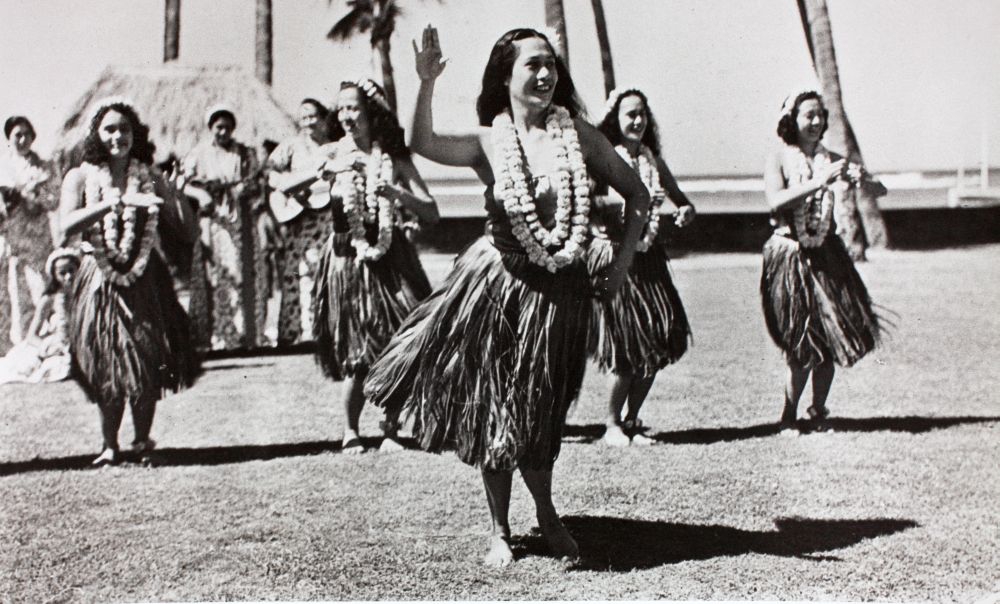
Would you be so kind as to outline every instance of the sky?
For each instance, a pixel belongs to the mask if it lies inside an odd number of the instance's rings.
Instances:
[[[764,154],[774,143],[778,110],[789,89],[816,83],[794,0],[604,0],[617,81],[644,89],[660,126],[664,155],[677,175],[760,174]],[[995,0],[828,0],[845,106],[869,168],[875,171],[950,169],[978,164],[985,137],[992,165],[1000,164],[1000,2]],[[74,103],[108,64],[155,65],[162,61],[163,0],[0,0],[0,117],[22,112],[31,118],[40,134],[35,148],[47,155],[57,130]],[[542,0],[398,0],[405,12],[392,39],[392,58],[396,73],[401,122],[408,128],[418,85],[410,42],[428,22],[437,26],[448,65],[436,88],[435,119],[439,129],[461,133],[476,125],[474,103],[489,50],[498,36],[512,27],[544,25]],[[274,94],[292,114],[303,96],[332,101],[341,80],[372,75],[371,50],[366,36],[345,44],[326,41],[328,28],[347,11],[343,0],[274,0]],[[250,0],[182,0],[180,61],[191,64],[236,64],[254,70],[254,3]],[[590,0],[566,0],[570,71],[592,115],[603,112],[603,84]],[[452,174],[428,163],[419,164],[429,177]]]

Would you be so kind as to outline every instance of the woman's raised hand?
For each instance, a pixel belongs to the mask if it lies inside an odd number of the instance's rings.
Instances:
[[[412,41],[413,48],[415,53],[415,66],[419,77],[422,81],[435,79],[443,72],[448,59],[443,59],[436,28],[428,24],[423,31],[422,38],[422,48],[418,48],[416,41]]]

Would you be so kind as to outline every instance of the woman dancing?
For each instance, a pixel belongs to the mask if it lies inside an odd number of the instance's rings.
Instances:
[[[885,187],[870,178],[862,166],[850,163],[820,143],[827,126],[828,112],[818,91],[806,90],[791,94],[783,104],[776,132],[784,144],[767,158],[764,174],[766,198],[771,208],[774,231],[763,248],[763,271],[760,284],[764,316],[770,336],[785,355],[788,368],[781,428],[788,429],[795,427],[798,402],[811,374],[813,395],[812,404],[808,409],[810,430],[828,431],[826,400],[835,374],[835,363],[849,368],[874,348],[879,338],[880,326],[867,291],[841,239],[835,235],[834,207],[842,197],[855,194],[858,186],[873,187],[883,195]]]
[[[636,88],[619,88],[609,95],[604,116],[598,126],[622,157],[637,173],[650,192],[651,202],[647,223],[639,241],[635,259],[621,293],[612,299],[597,303],[590,348],[603,370],[610,370],[616,378],[610,395],[605,442],[611,446],[648,445],[655,442],[642,433],[642,423],[638,416],[658,371],[680,359],[687,349],[690,329],[680,297],[672,281],[667,254],[657,238],[661,216],[659,210],[666,195],[678,209],[674,222],[680,227],[690,224],[695,216],[695,208],[679,188],[661,155],[658,129],[644,93]],[[605,236],[594,241],[590,254],[593,273],[610,260],[612,249],[620,245],[622,234],[622,216],[617,204],[609,204],[599,213]],[[623,421],[622,414],[627,401],[628,408]]]
[[[370,79],[343,83],[337,100],[335,121],[331,124],[332,143],[322,147],[328,158],[321,168],[324,178],[332,180],[333,233],[324,246],[314,288],[314,334],[317,344],[317,360],[326,375],[336,381],[345,381],[344,407],[346,422],[341,451],[358,454],[364,450],[357,430],[365,398],[361,387],[369,368],[414,306],[432,291],[416,252],[399,227],[398,209],[406,208],[429,224],[438,221],[437,206],[412,162],[397,119],[389,107],[381,88]],[[392,414],[381,425],[385,437],[381,449],[385,452],[402,448],[396,440],[399,424]]]
[[[277,192],[271,194],[271,208],[281,227],[284,250],[281,259],[281,298],[279,314],[277,344],[281,346],[296,344],[304,335],[311,338],[313,322],[311,297],[321,250],[332,229],[333,216],[328,207],[330,201],[329,183],[316,177],[318,168],[324,163],[325,157],[321,147],[329,142],[328,111],[323,104],[311,97],[300,102],[298,122],[300,133],[278,145],[267,160],[269,185]]]
[[[415,309],[371,371],[364,392],[390,413],[403,409],[414,415],[420,446],[429,451],[456,450],[462,462],[481,468],[493,525],[486,564],[503,567],[512,561],[508,512],[513,472],[517,468],[534,499],[538,523],[554,556],[574,559],[578,547],[559,519],[551,497],[552,467],[559,453],[565,416],[581,385],[586,362],[592,290],[583,258],[589,239],[591,177],[610,184],[625,198],[626,214],[622,246],[600,281],[603,296],[619,289],[631,263],[649,202],[647,190],[605,138],[583,120],[571,77],[545,35],[531,29],[510,30],[495,43],[483,75],[477,111],[482,129],[467,136],[444,136],[433,131],[432,100],[435,82],[445,67],[436,30],[428,26],[415,58],[420,82],[412,146],[417,152],[439,163],[473,168],[487,188],[488,233],[460,254],[445,284]]]
[[[201,244],[195,246],[192,268],[190,312],[198,346],[203,349],[226,350],[254,347],[265,343],[264,330],[266,307],[266,271],[256,222],[263,205],[256,151],[232,138],[237,123],[235,113],[223,104],[208,109],[205,122],[212,135],[193,148],[182,163],[184,194],[197,200],[201,227]]]
[[[69,171],[64,178],[60,208],[60,224],[65,238],[80,233],[92,252],[85,255],[71,289],[69,331],[75,378],[100,411],[104,448],[94,465],[111,464],[120,461],[118,433],[126,404],[131,408],[134,430],[133,453],[146,454],[156,445],[149,436],[157,401],[165,391],[177,391],[192,384],[198,369],[187,316],[176,297],[169,271],[160,251],[180,253],[197,239],[197,223],[187,204],[179,202],[170,185],[152,165],[152,145],[132,103],[116,97],[98,103],[84,143],[83,164]]]

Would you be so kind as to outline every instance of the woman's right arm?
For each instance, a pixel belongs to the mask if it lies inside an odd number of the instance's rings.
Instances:
[[[81,207],[84,190],[84,176],[78,169],[74,168],[67,173],[63,181],[59,207],[59,223],[62,241],[83,231],[99,219],[112,208],[112,202],[104,201],[91,206]]]
[[[426,158],[445,165],[466,167],[481,168],[488,165],[479,134],[459,135],[443,135],[434,131],[432,106],[435,81],[445,68],[446,62],[442,57],[436,29],[428,25],[423,32],[423,48],[418,48],[417,43],[413,41],[416,69],[421,82],[417,99],[411,141],[411,149]]]
[[[764,171],[765,197],[772,211],[782,211],[801,203],[820,189],[834,182],[843,175],[846,165],[845,160],[841,159],[832,163],[815,175],[805,183],[788,186],[782,167],[781,153],[777,151],[768,156]]]

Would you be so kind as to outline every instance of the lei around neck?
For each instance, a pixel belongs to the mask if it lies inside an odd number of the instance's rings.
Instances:
[[[553,273],[579,258],[585,247],[590,221],[590,184],[576,128],[572,118],[565,108],[554,105],[546,117],[546,133],[553,140],[556,151],[554,181],[557,197],[554,226],[550,231],[540,221],[531,189],[528,185],[529,175],[523,159],[523,151],[509,111],[500,112],[493,120],[491,133],[494,150],[494,164],[497,172],[494,193],[501,202],[510,221],[513,234],[527,254],[531,262]]]

